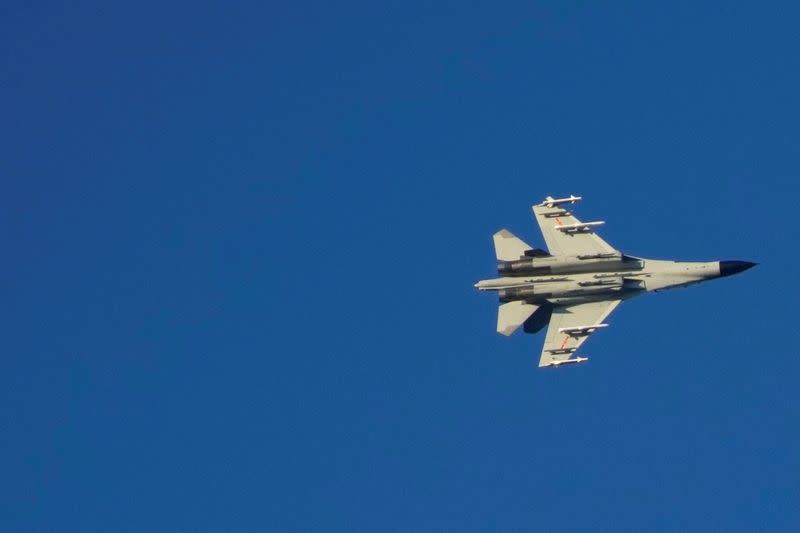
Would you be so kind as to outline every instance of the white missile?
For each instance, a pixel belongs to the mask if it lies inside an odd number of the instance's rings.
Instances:
[[[593,333],[598,329],[608,327],[608,324],[603,323],[597,324],[582,326],[569,327],[559,328],[559,333],[565,333],[570,335],[575,334],[589,334]]]
[[[594,221],[592,222],[586,222],[571,224],[555,225],[554,229],[565,232],[572,231],[580,231],[589,229],[593,227],[599,226],[605,224],[605,221]]]
[[[564,365],[571,364],[575,364],[584,362],[589,359],[585,357],[578,357],[571,359],[552,361],[546,365],[542,365],[545,367],[558,367]]]
[[[570,197],[566,198],[555,199],[551,196],[547,196],[545,200],[539,205],[550,207],[554,207],[566,203],[574,203],[583,199],[579,196],[570,195]]]

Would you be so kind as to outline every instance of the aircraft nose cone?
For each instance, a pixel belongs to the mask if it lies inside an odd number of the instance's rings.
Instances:
[[[746,261],[731,260],[727,261],[719,261],[720,276],[727,276],[739,273],[753,267],[756,263]]]

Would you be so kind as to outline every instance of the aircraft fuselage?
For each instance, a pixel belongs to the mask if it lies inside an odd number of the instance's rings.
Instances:
[[[506,229],[495,232],[492,237],[498,262],[496,278],[479,281],[474,286],[482,291],[496,292],[499,297],[496,331],[506,337],[521,329],[527,333],[535,333],[548,326],[538,367],[554,367],[587,361],[587,357],[579,357],[576,353],[588,337],[608,326],[605,320],[622,301],[645,293],[683,287],[741,272],[756,264],[744,261],[690,262],[646,259],[625,255],[594,232],[604,221],[583,222],[576,217],[568,206],[580,200],[580,196],[571,196],[557,199],[549,196],[542,202],[531,207],[548,250],[533,247]]]
[[[514,275],[479,281],[474,287],[486,291],[497,291],[501,301],[508,302],[517,300],[533,303],[547,302],[560,303],[610,298],[627,299],[644,293],[682,287],[744,271],[755,263],[739,261],[686,262],[637,258],[629,256],[618,257],[580,259],[576,257],[531,259],[526,265],[521,264],[527,260],[514,261],[516,269]],[[509,262],[501,262],[498,266],[498,273],[510,273]]]

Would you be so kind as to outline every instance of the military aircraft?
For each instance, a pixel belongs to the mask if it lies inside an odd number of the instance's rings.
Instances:
[[[594,230],[604,221],[581,222],[566,208],[583,198],[571,195],[566,198],[555,199],[549,196],[541,203],[531,208],[549,250],[535,249],[504,228],[492,236],[498,262],[498,278],[479,281],[474,286],[480,290],[497,292],[500,300],[496,331],[508,337],[521,326],[526,333],[535,333],[548,326],[538,367],[556,367],[588,361],[586,357],[573,356],[585,340],[595,332],[608,326],[604,321],[620,302],[645,293],[681,287],[738,273],[753,267],[756,263],[745,261],[686,262],[638,258],[621,253],[597,235]]]

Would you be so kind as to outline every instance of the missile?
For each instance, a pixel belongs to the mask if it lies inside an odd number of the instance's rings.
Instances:
[[[558,367],[564,365],[571,364],[575,364],[584,362],[589,359],[585,357],[577,357],[573,359],[560,360],[554,361],[542,366],[547,367]]]
[[[582,326],[569,327],[559,328],[559,333],[565,333],[571,335],[576,334],[581,335],[594,333],[598,329],[608,327],[608,324],[603,323],[597,324]]]
[[[566,354],[574,352],[577,350],[577,347],[563,347],[561,348],[554,348],[546,350],[547,351],[553,354]]]
[[[580,231],[588,229],[605,224],[605,221],[594,221],[592,222],[586,222],[571,224],[555,225],[554,229],[565,232],[572,231]]]
[[[567,203],[574,203],[583,199],[579,196],[570,195],[570,197],[566,198],[555,199],[551,196],[547,196],[546,198],[540,205],[552,208],[559,205]]]

